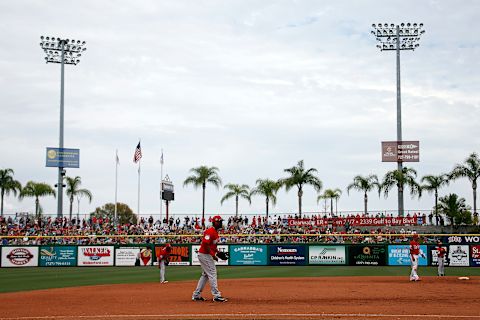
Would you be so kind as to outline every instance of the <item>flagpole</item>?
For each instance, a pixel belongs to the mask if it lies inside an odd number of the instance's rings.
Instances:
[[[138,214],[138,220],[140,220],[140,176],[141,168],[140,163],[141,165],[141,160],[139,160],[138,171],[138,212],[137,210]]]
[[[163,166],[164,162],[163,153],[163,149],[161,149],[161,162],[160,160],[161,166],[161,174],[160,191],[160,226],[162,223],[163,203],[162,197],[163,195],[163,189],[162,191],[163,183]]]
[[[119,162],[118,153],[118,148],[116,151],[116,160],[115,179],[115,202],[114,221],[115,226],[117,223],[117,204],[118,184],[118,166]]]

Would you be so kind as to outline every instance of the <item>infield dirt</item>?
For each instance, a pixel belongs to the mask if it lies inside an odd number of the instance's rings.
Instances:
[[[480,277],[473,277],[465,282],[454,277],[425,277],[419,282],[409,282],[407,277],[326,277],[322,278],[280,278],[219,280],[219,287],[223,295],[230,299],[227,303],[212,303],[208,285],[203,295],[210,300],[203,302],[191,302],[191,295],[196,285],[195,281],[171,282],[167,284],[152,283],[121,285],[106,285],[32,291],[0,294],[0,319],[20,320],[33,319],[86,319],[278,319],[459,319],[480,319]]]

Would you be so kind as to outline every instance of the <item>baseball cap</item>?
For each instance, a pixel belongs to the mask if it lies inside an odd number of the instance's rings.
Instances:
[[[212,222],[220,222],[224,220],[220,217],[222,216],[217,215],[212,218]]]

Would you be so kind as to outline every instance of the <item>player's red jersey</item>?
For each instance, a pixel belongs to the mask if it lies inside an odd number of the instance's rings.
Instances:
[[[217,251],[217,244],[219,236],[218,235],[217,231],[213,226],[205,231],[202,239],[201,246],[199,250],[200,253],[213,255],[214,257]]]
[[[438,247],[436,248],[437,252],[437,256],[440,258],[444,258],[446,253],[446,249],[443,247]]]
[[[413,255],[419,255],[420,253],[420,247],[419,243],[415,240],[411,240],[413,241],[410,241],[410,254]]]
[[[160,260],[164,260],[168,259],[170,254],[167,252],[167,248],[166,247],[162,247],[161,249],[160,247],[158,258]]]

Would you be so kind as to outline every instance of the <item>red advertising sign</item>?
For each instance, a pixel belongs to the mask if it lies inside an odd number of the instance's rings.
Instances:
[[[396,226],[413,225],[417,225],[418,221],[417,217],[384,217],[382,218],[330,218],[308,219],[288,219],[288,225],[291,226],[334,226],[344,226],[348,220],[349,226]]]
[[[419,141],[383,141],[382,144],[382,162],[419,162]]]

